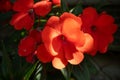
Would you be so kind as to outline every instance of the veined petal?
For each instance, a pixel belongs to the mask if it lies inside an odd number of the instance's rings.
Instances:
[[[57,32],[59,31],[57,31],[53,28],[47,26],[43,29],[42,34],[42,39],[45,45],[45,46],[50,54],[54,56],[58,55],[58,54],[60,50],[62,45],[60,40],[59,37],[61,34]]]
[[[80,23],[79,23],[73,19],[72,18],[68,18],[64,20],[62,27],[62,34],[66,37],[68,41],[72,42],[76,45],[79,46],[83,46],[85,42],[85,39],[84,34],[81,30],[80,32],[80,27],[82,22]]]
[[[27,12],[27,11],[33,8],[34,0],[16,0],[15,4],[14,2],[13,10],[18,11],[18,12],[23,11],[21,12],[25,11]]]
[[[52,6],[52,3],[48,1],[40,1],[36,3],[35,2],[34,7],[35,13],[40,16],[44,16],[48,14],[51,10]]]
[[[44,63],[51,62],[53,58],[52,54],[51,56],[50,54],[45,47],[44,44],[40,44],[42,45],[38,46],[37,50],[37,54],[36,54],[39,60]]]

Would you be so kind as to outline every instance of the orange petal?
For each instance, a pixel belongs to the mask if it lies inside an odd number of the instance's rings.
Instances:
[[[84,34],[86,39],[85,40],[85,44],[81,47],[77,47],[76,46],[77,50],[84,52],[91,52],[93,49],[94,44],[94,40],[92,36],[90,34],[86,33]]]
[[[60,17],[60,22],[63,23],[65,23],[63,22],[67,19],[72,19],[78,24],[75,24],[80,26],[75,26],[75,28],[77,28],[81,29],[82,22],[80,17],[78,17],[71,13],[64,12]],[[69,23],[70,23],[70,22],[69,21]]]
[[[69,63],[73,64],[76,65],[74,64],[79,64],[83,59],[84,58],[83,53],[80,52],[76,50],[74,45],[69,42],[67,42],[63,45],[64,49],[65,56]]]
[[[37,54],[36,54],[38,58],[41,62],[46,63],[52,61],[53,57],[52,54],[51,56],[49,52],[48,52],[43,44],[39,45],[41,46],[38,46],[37,50]]]
[[[54,56],[58,55],[59,51],[60,51],[61,47],[62,46],[61,41],[60,41],[58,36],[60,36],[60,33],[57,33],[59,32],[54,29],[50,27],[47,26],[43,29],[42,34],[42,39],[44,43],[46,48],[47,48],[48,52],[50,52],[50,54]]]
[[[13,10],[21,12],[19,11],[26,11],[26,12],[31,9],[33,8],[34,0],[16,0],[15,4],[14,2]]]
[[[65,58],[64,54],[62,53],[61,52],[58,56],[54,57],[53,61],[52,59],[52,64],[54,68],[58,69],[62,69],[65,68],[65,67],[68,63],[66,59]]]
[[[51,16],[47,22],[46,26],[50,26],[50,27],[54,28],[60,32],[61,32],[61,25],[59,21],[60,20],[58,16],[52,16],[52,18]]]
[[[68,41],[72,42],[76,45],[78,46],[82,46],[84,44],[85,40],[84,33],[81,31],[80,30],[81,23],[79,23],[73,19],[71,18],[67,18],[66,20],[65,18],[62,28],[62,34],[66,37]]]
[[[35,2],[34,7],[35,13],[40,16],[44,16],[48,14],[51,10],[52,6],[52,3],[48,1],[40,1],[36,3]]]

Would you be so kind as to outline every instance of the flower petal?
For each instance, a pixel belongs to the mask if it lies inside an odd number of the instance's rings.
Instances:
[[[14,15],[13,16],[10,22],[10,24],[14,26],[16,30],[22,30],[20,29],[25,28],[27,30],[31,29],[32,25],[33,27],[34,21],[28,13],[20,12],[22,13],[18,13]]]
[[[106,52],[109,45],[113,40],[113,36],[111,35],[104,35],[104,36],[100,34],[97,36],[99,36],[98,49],[101,53],[105,53]]]
[[[77,51],[74,45],[69,42],[66,42],[63,47],[64,49],[65,57],[68,61],[70,63],[76,65],[78,64],[83,60],[84,56],[82,52]]]
[[[114,18],[112,16],[105,14],[102,15],[101,13],[101,15],[98,19],[94,25],[98,28],[96,29],[102,33],[107,34],[112,34],[116,31],[117,27],[118,26],[114,24]],[[107,31],[106,32],[106,30],[107,30]]]
[[[35,13],[40,16],[44,16],[48,14],[51,10],[52,6],[52,3],[48,1],[40,1],[36,3],[35,2],[34,7]]]
[[[21,40],[19,45],[18,46],[18,50],[19,56],[27,56],[33,53],[35,49],[36,45],[36,41],[31,37],[27,36],[29,37],[26,37]]]
[[[91,52],[93,49],[94,44],[94,40],[92,36],[90,34],[86,33],[84,34],[86,39],[85,40],[85,45],[84,43],[83,47],[76,47],[77,49],[78,50],[84,53],[85,52]]]
[[[62,45],[60,40],[59,37],[61,34],[59,33],[54,29],[50,27],[47,26],[43,29],[42,34],[42,39],[44,43],[46,48],[47,48],[48,52],[50,52],[50,54],[54,56],[58,55],[58,54],[60,50]],[[47,35],[47,36],[46,37],[46,35]]]
[[[68,41],[72,42],[76,45],[79,46],[83,46],[83,45],[85,41],[84,33],[81,31],[80,30],[81,23],[79,23],[73,19],[71,18],[67,18],[66,20],[65,18],[62,28],[62,34],[66,37]]]
[[[55,56],[53,60],[52,59],[52,63],[53,67],[57,69],[61,69],[65,68],[65,67],[68,63],[66,59],[65,58],[63,53],[59,53],[59,55]]]
[[[46,26],[52,27],[53,28],[57,30],[59,31],[57,32],[61,32],[61,27],[60,20],[58,16],[53,16],[51,17],[50,17],[46,24]]]
[[[39,45],[41,46],[38,46],[37,50],[37,54],[36,54],[38,58],[41,62],[46,63],[52,61],[53,57],[52,54],[51,56],[49,52],[48,52],[43,44]]]
[[[13,10],[20,12],[21,11],[26,11],[26,12],[31,9],[33,8],[34,0],[16,0],[15,4],[14,2]]]

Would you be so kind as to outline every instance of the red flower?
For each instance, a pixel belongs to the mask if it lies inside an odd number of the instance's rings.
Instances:
[[[28,56],[35,52],[36,46],[36,41],[34,40],[35,39],[29,36],[28,36],[26,37],[21,40],[19,45],[18,46],[18,50],[19,56]]]
[[[82,23],[80,18],[70,13],[64,13],[64,14],[60,16],[60,18],[56,16],[52,16],[48,21],[45,27],[42,32],[42,39],[44,44],[47,51],[43,54],[40,55],[42,56],[38,58],[43,62],[44,62],[44,61],[47,57],[44,56],[49,55],[53,57],[52,62],[53,66],[58,69],[61,69],[65,67],[68,63],[68,62],[75,65],[79,64],[83,59],[84,57],[83,53],[88,50],[91,49],[92,45],[92,37],[88,34],[83,33],[81,30],[81,25]],[[37,54],[40,54],[40,52],[45,52],[40,50],[44,50],[42,49],[38,49],[37,52]]]
[[[29,35],[21,40],[20,43],[18,47],[18,52],[20,56],[26,57],[26,61],[32,63],[34,62],[36,53],[37,46],[42,43],[41,36],[41,32],[37,30],[34,30],[30,31]]]
[[[34,23],[34,16],[32,8],[33,8],[33,4],[34,4],[33,0],[18,0],[14,3],[13,8],[13,10],[19,12],[14,15],[13,16],[11,20],[10,24],[14,26],[16,30],[20,30],[24,28],[27,30],[31,29]]]
[[[51,10],[52,6],[52,3],[46,0],[45,1],[41,1],[34,4],[34,9],[36,14],[40,16],[44,16],[43,17],[47,15]]]
[[[40,1],[34,4],[34,0],[18,0],[14,3],[13,10],[19,12],[14,15],[13,16],[11,22],[9,23],[15,27],[15,29],[20,30],[24,28],[27,30],[30,30],[32,27],[34,23],[34,10],[36,14],[40,16],[44,16],[48,14],[49,11],[50,13],[51,8],[51,4],[52,6],[51,2],[47,1]]]
[[[31,31],[30,30],[29,36],[33,37],[36,41],[38,43],[36,44],[42,43],[41,35],[41,31],[35,30],[35,29]]]
[[[61,3],[60,0],[52,0],[52,3],[55,5],[60,6]]]
[[[12,9],[12,2],[11,4],[10,0],[0,0],[0,12],[6,12]]]
[[[89,54],[94,55],[95,55],[97,51],[100,51],[101,53],[105,53],[107,50],[108,45],[113,41],[113,32],[114,34],[117,28],[117,26],[118,25],[114,24],[114,18],[106,13],[104,13],[98,14],[95,8],[89,7],[87,9],[86,7],[83,11],[83,12],[80,17],[81,17],[83,22],[82,29],[84,32],[91,34],[94,39],[94,49],[90,52],[89,53]]]

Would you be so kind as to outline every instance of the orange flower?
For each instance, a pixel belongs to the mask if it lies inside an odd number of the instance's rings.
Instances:
[[[89,53],[89,54],[94,55],[95,55],[97,51],[100,51],[101,53],[105,53],[107,50],[108,45],[113,41],[113,32],[114,34],[117,29],[117,25],[115,24],[114,23],[114,18],[106,13],[104,13],[98,14],[95,8],[89,7],[87,9],[86,7],[83,11],[83,12],[80,17],[81,17],[83,22],[82,29],[84,32],[91,34],[94,39],[94,49],[90,52]]]
[[[34,23],[34,13],[35,13],[40,16],[44,16],[48,14],[50,12],[52,4],[50,3],[52,2],[46,1],[42,1],[36,2],[34,5],[34,0],[18,0],[14,3],[13,8],[13,10],[19,12],[14,15],[13,16],[11,20],[10,24],[14,26],[16,30],[20,30],[24,28],[27,30],[30,30],[32,27]]]
[[[37,54],[41,54],[41,58],[40,56],[39,58],[43,63],[45,59],[47,59],[48,58],[43,56],[45,55],[49,55],[53,57],[52,62],[53,66],[58,69],[62,69],[63,68],[68,64],[68,62],[74,65],[76,65],[80,63],[83,59],[84,57],[83,53],[91,49],[92,47],[92,38],[89,34],[85,33],[84,34],[82,30],[81,32],[81,27],[82,23],[80,18],[70,13],[64,12],[66,13],[63,13],[60,17],[60,18],[56,16],[52,16],[48,21],[45,27],[42,32],[42,37],[43,43],[46,49],[43,50],[48,50],[44,53],[45,52],[41,51],[43,49],[38,49],[37,52]],[[42,52],[43,52],[43,54],[39,53]]]

